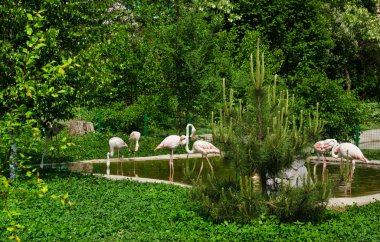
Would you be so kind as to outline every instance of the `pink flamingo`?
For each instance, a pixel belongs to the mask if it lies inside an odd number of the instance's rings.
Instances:
[[[135,168],[135,162],[136,152],[138,151],[139,147],[139,142],[138,144],[141,134],[141,133],[137,131],[133,131],[133,133],[132,131],[129,137],[129,143],[130,141],[129,148],[129,152],[130,150],[132,141],[133,142],[135,142],[134,153],[134,159],[133,157],[134,163],[134,174],[136,177]]]
[[[348,181],[346,189],[345,193],[346,192],[347,194],[347,189],[351,194],[351,186],[353,178],[353,176],[355,168],[355,160],[358,160],[363,161],[367,164],[369,163],[368,159],[364,156],[361,150],[355,145],[351,143],[340,143],[342,144],[337,144],[332,148],[331,155],[335,158],[339,158],[343,157],[347,160],[351,161],[352,165],[350,173],[348,177]]]
[[[211,170],[212,174],[214,174],[213,167],[210,161],[207,156],[208,154],[212,153],[216,153],[220,154],[220,150],[212,144],[206,141],[201,140],[195,141],[193,145],[192,150],[189,149],[189,127],[193,128],[192,129],[192,138],[194,135],[196,130],[194,126],[192,124],[188,124],[186,127],[186,138],[187,136],[186,143],[186,150],[188,154],[199,153],[203,154],[202,155],[201,165],[199,173],[199,174],[197,178],[198,180],[203,170],[203,162],[205,157],[207,161]]]
[[[318,157],[318,162],[320,158],[321,155],[322,157],[322,159],[325,165],[326,161],[326,159],[324,155],[327,151],[331,151],[334,146],[339,143],[334,139],[327,139],[325,140],[319,141],[315,143],[313,147],[316,152]]]
[[[363,161],[367,164],[369,163],[368,159],[364,156],[361,150],[355,145],[351,143],[343,143],[339,144],[335,144],[331,151],[331,155],[335,158],[339,158],[342,157],[346,159],[346,160],[350,160],[353,165],[355,165],[355,160],[358,160]]]
[[[182,136],[175,135],[171,135],[167,137],[155,148],[155,151],[159,149],[171,149],[171,152],[169,162],[170,175],[169,176],[170,181],[173,181],[174,173],[174,166],[173,157],[174,149],[181,145],[185,145],[187,143],[186,139],[187,140],[186,136],[182,135]]]

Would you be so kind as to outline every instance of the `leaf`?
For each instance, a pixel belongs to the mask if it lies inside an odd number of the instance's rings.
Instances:
[[[42,193],[46,193],[48,191],[48,187],[47,186],[43,186],[43,188],[41,190]]]
[[[66,74],[65,73],[64,69],[60,67],[59,69],[58,67],[58,73],[62,75]]]
[[[28,20],[33,21],[33,16],[29,13],[27,13],[27,16]]]
[[[59,97],[60,96],[56,93],[54,93],[50,95],[55,98]]]
[[[46,46],[46,44],[42,43],[40,43],[35,46],[35,50],[37,50],[41,48],[42,47]]]
[[[29,36],[33,33],[33,29],[29,26],[27,26],[26,29],[27,36],[28,34]]]

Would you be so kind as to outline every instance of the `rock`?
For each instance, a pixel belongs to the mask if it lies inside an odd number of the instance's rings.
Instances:
[[[91,122],[74,120],[70,120],[69,123],[68,129],[70,134],[75,135],[81,135],[92,132],[95,132],[93,123]]]
[[[199,135],[195,135],[195,138],[193,139],[198,140],[204,140],[210,142],[211,142],[213,138],[212,139],[212,134],[201,134]]]
[[[285,185],[290,184],[291,187],[302,187],[304,183],[304,179],[308,176],[308,171],[305,165],[305,161],[300,159],[294,161],[290,168],[283,171],[276,177],[273,179],[269,179],[267,180],[267,184],[270,190],[276,190],[280,185],[282,183]]]

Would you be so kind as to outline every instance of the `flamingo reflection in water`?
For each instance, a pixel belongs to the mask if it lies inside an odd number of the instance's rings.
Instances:
[[[350,162],[351,164],[351,168],[346,180],[346,186],[345,191],[346,195],[347,193],[351,194],[352,190],[352,185],[353,177],[355,169],[355,160],[359,160],[365,162],[367,165],[370,161],[365,157],[360,149],[355,145],[351,143],[342,143],[340,144],[335,144],[331,151],[331,155],[335,158],[343,158]]]

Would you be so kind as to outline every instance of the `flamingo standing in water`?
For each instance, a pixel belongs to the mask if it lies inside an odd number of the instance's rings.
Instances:
[[[210,161],[207,156],[208,154],[212,153],[216,153],[220,154],[220,150],[212,144],[206,141],[201,140],[195,141],[193,145],[192,150],[189,149],[189,127],[193,128],[192,129],[192,138],[194,135],[196,130],[194,126],[192,124],[188,124],[186,127],[186,138],[187,136],[186,143],[186,150],[188,154],[199,153],[203,154],[202,155],[201,165],[199,173],[197,180],[198,180],[202,172],[203,168],[203,161],[205,157],[207,161],[211,170],[212,174],[214,174],[213,167]]]
[[[337,144],[333,147],[331,151],[331,155],[335,158],[340,158],[342,157],[351,162],[352,164],[351,170],[348,179],[348,189],[351,193],[351,185],[355,168],[355,160],[357,160],[364,161],[367,165],[370,161],[365,157],[360,149],[355,145],[351,143],[340,143],[342,144]],[[346,187],[346,191],[347,193],[347,189]]]
[[[120,149],[124,148],[128,148],[128,146],[121,138],[117,137],[112,137],[109,141],[110,152],[107,152],[107,173],[109,173],[110,160],[110,156],[113,157],[115,148],[118,149],[118,157],[120,160]]]
[[[136,175],[135,170],[135,162],[136,152],[138,151],[139,147],[139,142],[138,144],[141,135],[140,132],[136,131],[135,131],[131,132],[131,133],[129,137],[129,143],[130,141],[129,148],[129,152],[130,150],[132,141],[133,142],[135,142],[134,153],[134,159],[133,157],[134,163],[134,175]]]
[[[355,145],[351,143],[343,143],[339,144],[335,144],[331,151],[331,155],[335,158],[339,158],[342,157],[346,159],[347,160],[351,161],[352,164],[355,165],[355,160],[358,160],[363,161],[367,164],[369,163],[368,159],[364,156],[361,150]]]
[[[314,151],[316,152],[318,157],[318,161],[320,160],[320,156],[322,156],[323,166],[323,173],[325,173],[327,164],[326,159],[327,158],[323,155],[327,152],[330,152],[335,145],[339,143],[334,139],[324,139],[326,140],[322,140],[315,143],[313,147],[314,147]],[[316,167],[318,163],[316,163],[314,167],[314,174],[316,174]]]
[[[174,163],[173,159],[174,149],[181,145],[185,145],[187,142],[187,137],[183,135],[181,136],[175,135],[171,135],[167,137],[155,148],[155,151],[159,149],[171,149],[170,159],[169,160],[169,167],[170,171],[169,178],[170,181],[173,181],[174,173]]]
[[[339,143],[334,139],[324,139],[326,140],[319,141],[315,143],[313,147],[316,152],[318,157],[318,162],[320,158],[320,156],[322,156],[322,160],[325,166],[326,162],[326,159],[324,155],[326,152],[330,152],[335,145]]]

